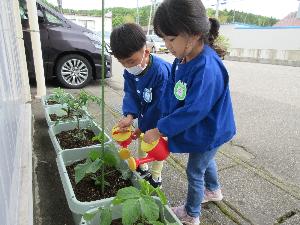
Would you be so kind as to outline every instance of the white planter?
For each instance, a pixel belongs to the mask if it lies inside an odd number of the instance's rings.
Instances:
[[[45,116],[47,123],[49,127],[56,124],[56,125],[59,124],[71,122],[76,121],[76,118],[68,120],[63,121],[59,121],[58,124],[56,121],[52,121],[50,117],[50,114],[56,114],[58,116],[62,116],[67,115],[66,111],[63,110],[61,105],[56,105],[52,107],[46,107],[45,110]],[[82,118],[80,118],[80,121],[89,120],[91,119],[91,117],[87,111],[83,110],[82,111]]]
[[[47,102],[50,97],[54,95],[53,94],[49,94],[51,95],[42,96],[41,101],[44,108],[48,107],[61,106],[61,104],[58,104],[48,105]],[[73,97],[70,93],[69,95],[73,98]]]
[[[56,137],[56,134],[58,134],[63,131],[66,131],[74,129],[77,127],[77,122],[67,122],[69,123],[64,123],[50,126],[48,132],[53,145],[55,150],[57,154],[62,151],[70,150],[72,149],[62,149],[58,140]],[[96,135],[97,135],[103,130],[93,121],[89,120],[79,121],[80,125],[80,128],[88,128],[92,130],[95,134]],[[107,140],[104,144],[106,145],[112,142],[111,138],[104,132],[104,134],[107,139]],[[99,147],[103,146],[100,144],[96,144],[98,145],[94,145],[83,147],[81,148],[88,148]],[[80,148],[75,148],[71,150],[78,149]]]
[[[57,155],[57,164],[59,172],[65,193],[66,198],[70,209],[72,213],[75,224],[79,224],[82,216],[85,212],[91,209],[102,206],[107,206],[111,204],[113,197],[89,202],[82,202],[77,200],[70,181],[67,171],[66,166],[70,165],[75,162],[87,158],[89,152],[98,149],[96,148],[92,148],[88,149],[78,149],[70,151],[64,151]],[[134,186],[138,187],[138,180],[141,177],[137,173],[133,173],[131,180]],[[122,161],[122,166],[128,167],[125,161]]]
[[[176,216],[168,205],[163,205],[158,197],[153,197],[156,201],[160,208],[160,215],[164,214],[164,216],[169,222],[179,224],[177,225],[182,225],[182,224],[178,218]],[[100,223],[101,218],[97,215],[90,221],[86,221],[83,217],[78,225],[99,225]],[[112,209],[112,218],[113,220],[118,219],[122,217],[122,208],[119,204],[118,206],[114,206]],[[100,207],[97,207],[86,212],[89,213],[95,213],[98,209]]]

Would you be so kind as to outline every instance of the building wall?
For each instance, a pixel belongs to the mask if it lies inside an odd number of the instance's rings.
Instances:
[[[253,28],[242,27],[238,28],[234,25],[222,25],[220,29],[220,33],[229,39],[230,47],[230,54],[228,58],[237,60],[239,59],[243,61],[254,61],[266,63],[270,63],[288,65],[293,65],[297,66],[300,65],[300,27],[285,27]]]
[[[102,28],[102,17],[85,16],[71,15],[64,15],[66,18],[81,26],[85,27],[93,31],[97,32],[101,32]],[[105,17],[105,31],[110,32],[112,31],[112,18],[110,15],[109,17]]]
[[[1,123],[0,128],[0,147],[1,145],[0,169],[0,225],[33,225],[32,195],[32,170],[31,157],[31,105],[27,103],[29,90],[28,81],[28,74],[23,74],[25,70],[23,67],[26,66],[26,59],[22,53],[22,46],[20,46],[22,32],[20,29],[20,21],[18,5],[18,0],[1,0],[0,3],[0,119]]]

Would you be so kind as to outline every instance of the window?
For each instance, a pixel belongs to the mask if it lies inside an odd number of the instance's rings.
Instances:
[[[54,24],[63,25],[62,21],[57,17],[47,11],[45,11],[45,14],[48,22]]]

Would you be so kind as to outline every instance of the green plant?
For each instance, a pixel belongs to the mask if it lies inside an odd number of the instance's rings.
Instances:
[[[164,206],[167,204],[167,199],[165,195],[159,188],[155,188],[146,181],[142,179],[139,179],[140,189],[133,187],[126,187],[119,190],[116,196],[113,200],[111,205],[107,207],[102,207],[93,213],[85,213],[83,217],[86,221],[90,221],[94,218],[96,214],[100,213],[100,225],[107,225],[111,224],[112,220],[112,207],[116,205],[122,205],[122,224],[126,225],[130,225],[136,223],[139,225],[147,224],[160,225],[165,225],[163,224],[171,225],[178,223],[171,223],[167,221],[164,215],[164,210],[163,210],[160,218],[160,207],[152,196],[154,193],[158,196]]]
[[[122,168],[120,164],[120,159],[117,152],[116,148],[112,145],[108,146],[106,146],[105,151],[99,151],[95,150],[90,152],[87,159],[86,160],[83,164],[78,164],[75,168],[75,182],[78,183],[85,177],[88,176],[94,180],[96,186],[109,186],[109,183],[105,181],[105,176],[106,176],[118,170],[122,173],[122,178],[125,179],[129,179],[131,173],[130,172],[128,168],[126,169]],[[103,167],[106,167],[104,166],[109,166],[115,168],[115,170],[113,170],[107,173],[103,173],[101,172]],[[102,174],[99,176],[95,175],[99,170]]]
[[[222,35],[219,35],[215,41],[213,45],[213,47],[218,54],[223,60],[225,56],[227,53],[228,55],[228,50],[230,46],[229,41],[229,39]]]

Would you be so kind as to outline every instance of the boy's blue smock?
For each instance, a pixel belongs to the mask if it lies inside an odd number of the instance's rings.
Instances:
[[[189,152],[204,152],[215,148],[229,141],[235,135],[236,131],[232,106],[229,88],[229,79],[227,71],[218,55],[209,46],[205,45],[203,51],[195,58],[185,64],[180,64],[180,61],[176,58],[173,64],[170,77],[167,85],[166,92],[163,102],[163,112],[166,116],[158,121],[158,128],[161,133],[168,137],[168,143],[170,151],[176,153]]]
[[[124,117],[130,114],[135,118],[138,118],[138,126],[141,131],[144,132],[157,126],[157,122],[161,117],[161,106],[160,108],[161,98],[164,93],[167,82],[167,80],[171,70],[171,64],[158,57],[151,55],[151,62],[146,71],[139,75],[134,75],[125,70],[123,75],[125,80],[124,85],[124,89],[125,95],[123,99],[123,106],[122,108]]]

